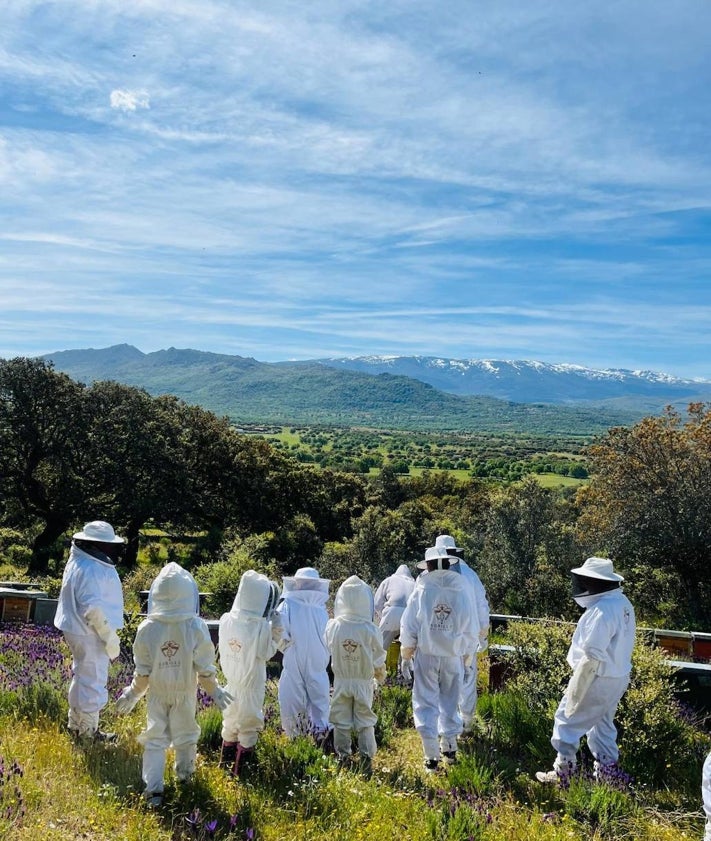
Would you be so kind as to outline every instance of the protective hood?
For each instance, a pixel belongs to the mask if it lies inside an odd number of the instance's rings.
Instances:
[[[321,579],[317,570],[310,567],[298,569],[293,577],[285,577],[283,580],[284,595],[300,591],[315,591],[324,594],[328,596],[330,579]]]
[[[372,621],[374,613],[374,598],[371,588],[357,576],[353,575],[344,581],[337,592],[334,604],[334,617],[357,619]]]
[[[574,600],[579,607],[586,609],[593,606],[601,599],[604,594],[600,593],[601,594],[590,594],[586,595],[574,596]]]
[[[587,596],[596,595],[616,589],[620,588],[620,581],[587,576],[572,572],[571,579],[572,595],[574,599]]]
[[[199,609],[199,593],[197,585],[192,575],[175,562],[171,562],[164,566],[152,584],[148,595],[148,616],[152,618],[176,620],[183,620],[198,615]]]
[[[411,580],[414,580],[413,576],[408,565],[402,563],[397,569],[395,573],[396,575],[404,577]]]
[[[269,618],[276,606],[280,595],[280,591],[278,585],[270,580],[264,575],[253,570],[248,570],[242,575],[232,608],[232,614],[242,613],[261,618]]]

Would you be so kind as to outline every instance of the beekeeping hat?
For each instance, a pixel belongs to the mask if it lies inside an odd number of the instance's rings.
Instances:
[[[449,555],[461,559],[464,551],[462,547],[457,547],[455,539],[450,535],[443,534],[436,537],[435,547],[443,547],[447,549]]]
[[[425,558],[416,565],[418,569],[423,570],[428,569],[428,562],[436,561],[438,562],[436,568],[441,569],[445,569],[449,567],[450,556],[447,550],[444,546],[436,546],[428,547],[425,551]],[[446,567],[442,562],[447,561]]]
[[[612,561],[607,558],[591,557],[586,560],[582,566],[571,570],[572,588],[572,594],[574,598],[582,596],[595,595],[619,588],[624,577],[614,572]]]
[[[73,539],[102,543],[107,543],[122,544],[125,542],[123,538],[116,535],[113,528],[108,522],[102,521],[94,521],[86,523],[82,531],[73,534]]]

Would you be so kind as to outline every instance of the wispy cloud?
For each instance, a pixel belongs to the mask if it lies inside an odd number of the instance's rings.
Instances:
[[[126,112],[134,112],[139,109],[148,109],[150,106],[150,99],[147,91],[139,91],[121,90],[117,89],[110,92],[110,100],[111,108]]]
[[[143,349],[182,344],[273,359],[376,352],[539,358],[630,367],[675,366],[675,372],[709,376],[711,194],[711,90],[707,42],[711,5],[685,3],[650,4],[644,0],[584,6],[553,0],[537,3],[400,0],[378,5],[351,0],[303,4],[218,0],[8,0],[2,10],[3,44],[0,48],[0,301],[0,353],[43,351],[71,345],[132,341]],[[72,329],[72,314],[90,316],[95,326]]]

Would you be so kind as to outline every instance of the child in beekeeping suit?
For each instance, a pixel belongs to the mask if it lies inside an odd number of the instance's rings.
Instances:
[[[368,776],[372,769],[372,760],[377,750],[374,728],[378,718],[373,711],[374,679],[381,683],[385,680],[386,672],[385,663],[386,653],[383,647],[381,632],[374,622],[374,598],[370,587],[357,576],[353,575],[344,581],[337,591],[334,606],[334,618],[327,623],[325,636],[331,659],[334,681],[329,718],[334,733],[334,748],[341,762],[351,755],[351,732],[356,731],[362,768]]]
[[[198,683],[222,711],[232,699],[230,694],[218,685],[216,677],[215,651],[206,622],[198,616],[199,596],[197,585],[192,575],[178,564],[171,562],[164,566],[152,584],[149,592],[147,617],[138,627],[133,647],[135,669],[132,683],[124,689],[117,703],[117,711],[122,714],[130,712],[142,696],[148,691],[147,726],[137,738],[144,748],[142,774],[145,787],[144,795],[152,807],[162,803],[166,750],[172,745],[175,751],[175,773],[180,782],[187,780],[194,773],[200,728],[196,720],[197,690]]]
[[[219,626],[219,650],[220,664],[227,681],[227,688],[233,698],[223,713],[221,764],[226,765],[235,776],[244,776],[248,760],[253,753],[259,734],[264,728],[263,708],[266,684],[266,662],[276,653],[279,628],[272,625],[272,619],[280,594],[278,585],[254,570],[248,570],[242,575],[231,611],[222,615]]]
[[[283,578],[283,597],[277,608],[278,620],[282,633],[278,648],[283,652],[283,668],[280,678],[278,692],[282,727],[289,738],[310,732],[319,739],[326,739],[330,729],[328,722],[330,686],[327,670],[330,656],[323,635],[329,617],[326,608],[329,592],[329,580],[320,578],[317,569],[306,567],[298,570],[293,577]]]

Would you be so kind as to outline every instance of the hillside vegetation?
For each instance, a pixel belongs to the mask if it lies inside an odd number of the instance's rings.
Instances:
[[[478,568],[495,612],[558,616],[574,615],[567,572],[591,554],[609,554],[628,579],[627,587],[642,620],[652,626],[704,630],[711,628],[711,593],[706,573],[711,557],[711,407],[693,403],[685,416],[672,411],[628,427],[613,427],[579,452],[531,452],[532,439],[512,444],[504,459],[505,441],[488,439],[486,446],[499,448],[465,454],[459,446],[474,439],[390,437],[384,454],[372,441],[365,447],[366,432],[317,432],[308,440],[331,465],[317,468],[303,461],[303,443],[292,432],[278,449],[263,436],[241,434],[225,419],[169,396],[156,398],[139,389],[103,380],[84,386],[39,360],[0,361],[0,553],[33,576],[60,577],[68,534],[89,519],[108,519],[127,539],[126,568],[136,567],[142,532],[149,524],[171,534],[193,535],[185,563],[196,570],[230,562],[235,552],[287,575],[305,564],[319,564],[335,582],[354,572],[375,584],[400,565],[420,558],[437,533],[452,533]],[[539,471],[587,472],[590,476],[577,488],[549,490],[525,474]],[[383,458],[376,474],[355,473],[347,462],[359,447]],[[418,477],[397,472],[405,457],[422,472]],[[456,478],[466,460],[469,479]]]
[[[131,346],[124,345],[100,350],[61,351],[46,358],[74,379],[87,383],[108,379],[145,389],[153,395],[170,394],[230,418],[234,423],[325,424],[347,427],[366,426],[382,429],[457,430],[584,436],[605,431],[609,426],[630,423],[641,418],[640,412],[613,409],[557,406],[538,403],[517,403],[484,396],[458,396],[441,391],[416,379],[384,373],[375,375],[348,370],[339,370],[316,363],[267,364],[248,358],[172,348],[145,355]]]

